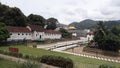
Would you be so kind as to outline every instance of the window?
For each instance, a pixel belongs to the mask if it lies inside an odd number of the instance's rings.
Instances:
[[[31,35],[30,32],[29,35]]]
[[[41,36],[40,34],[40,38],[41,40]]]
[[[12,35],[12,33],[9,34]]]
[[[36,35],[37,37],[37,34]]]
[[[20,35],[19,32],[18,35]]]
[[[27,36],[27,33],[26,34]]]
[[[23,33],[22,35],[24,35]]]

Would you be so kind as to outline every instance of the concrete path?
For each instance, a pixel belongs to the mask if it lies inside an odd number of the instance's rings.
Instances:
[[[117,60],[110,58],[103,57],[99,56],[95,56],[88,54],[87,54],[83,52],[79,53],[80,54],[69,52],[64,51],[64,50],[74,47],[79,46],[77,44],[71,45],[68,44],[70,44],[79,42],[83,43],[87,43],[86,42],[85,40],[75,40],[73,41],[66,41],[68,42],[64,41],[66,42],[61,42],[50,45],[44,46],[40,46],[37,48],[42,48],[47,50],[52,49],[50,50],[55,51],[65,53],[74,55],[79,56],[90,58],[101,60],[113,62],[120,63],[120,60]],[[68,45],[69,45],[70,46],[65,46]],[[60,46],[60,47],[59,48],[59,46]]]
[[[73,40],[71,41],[59,42],[52,44],[44,45],[40,46],[42,45],[37,45],[37,48],[40,48],[48,50],[53,49],[60,48],[65,46],[68,45],[76,43],[85,43],[85,41],[81,40]],[[64,48],[62,48],[62,49],[63,49]]]

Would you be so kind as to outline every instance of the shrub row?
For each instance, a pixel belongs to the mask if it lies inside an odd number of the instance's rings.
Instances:
[[[103,64],[98,67],[100,68],[115,68],[117,67],[113,66],[107,64]]]
[[[49,55],[44,55],[41,57],[41,61],[40,62],[52,65],[57,66],[64,68],[73,68],[74,64],[73,66],[73,61],[71,59],[62,57],[63,56],[59,56]]]
[[[33,56],[27,55],[25,55],[22,53],[10,52],[11,51],[0,50],[0,53],[6,55],[17,57],[22,58],[28,59],[32,57]]]
[[[73,61],[71,59],[62,57],[62,56],[46,55],[41,56],[43,57],[37,57],[30,55],[25,55],[22,53],[18,53],[6,51],[0,50],[0,53],[3,54],[12,56],[22,58],[33,60],[43,63],[44,63],[56,66],[64,68],[73,68],[74,64],[73,66]]]

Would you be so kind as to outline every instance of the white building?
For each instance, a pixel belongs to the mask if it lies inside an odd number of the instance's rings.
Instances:
[[[51,30],[46,30],[44,36],[45,39],[60,39],[61,37],[61,33],[57,31]]]
[[[10,33],[10,38],[8,38],[8,41],[15,40],[39,40],[52,39],[61,39],[61,33],[57,31],[51,30],[47,30],[39,26],[35,25],[31,25],[31,26],[24,27],[20,27],[6,26],[6,27]]]
[[[8,26],[6,27],[10,33],[10,38],[6,39],[9,41],[14,40],[21,40],[26,39],[27,40],[31,40],[32,36],[32,34],[30,30],[28,28],[24,27],[16,27]]]
[[[92,40],[93,40],[94,37],[93,32],[89,32],[87,36],[87,38],[88,42]]]

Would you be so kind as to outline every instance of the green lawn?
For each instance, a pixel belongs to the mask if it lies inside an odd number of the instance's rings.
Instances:
[[[20,65],[18,64],[17,63],[12,61],[6,60],[0,58],[0,68],[16,68]]]
[[[46,54],[52,54],[52,55],[60,55],[60,56],[68,57],[71,58],[74,61],[75,65],[77,65],[77,67],[84,64],[84,66],[88,65],[88,67],[91,65],[91,66],[95,66],[95,67],[92,67],[92,68],[96,68],[96,66],[99,66],[100,64],[109,64],[109,65],[113,65],[118,67],[120,67],[120,64],[119,63],[112,63],[112,62],[102,61],[102,60],[95,60],[96,59],[84,58],[84,57],[74,56],[75,55],[65,54],[65,53],[58,53],[58,52],[53,52],[53,51],[43,50],[43,49],[31,48],[31,47],[26,47],[26,46],[13,46],[13,47],[19,48],[20,52],[24,54],[28,54],[28,55],[34,55],[34,56],[42,56],[42,55],[46,55]],[[2,46],[2,47],[0,47],[0,50],[8,50],[8,46]],[[85,67],[84,67],[85,68]],[[90,68],[91,68],[91,67]]]

